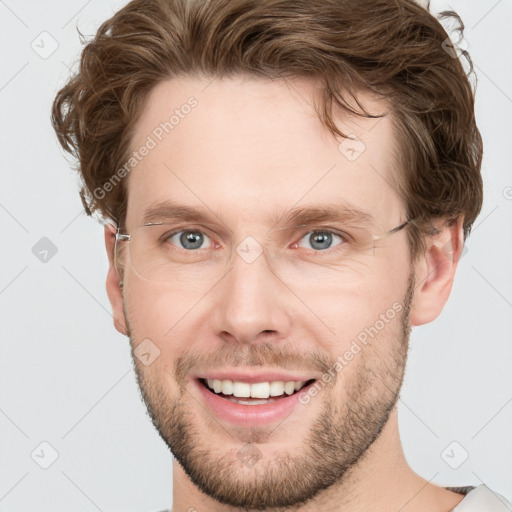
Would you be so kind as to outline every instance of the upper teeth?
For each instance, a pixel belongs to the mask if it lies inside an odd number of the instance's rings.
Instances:
[[[251,383],[229,380],[207,379],[208,387],[212,389],[217,393],[222,393],[226,395],[233,395],[237,397],[269,398],[271,396],[279,396],[285,394],[290,395],[302,388],[306,381],[276,381]]]

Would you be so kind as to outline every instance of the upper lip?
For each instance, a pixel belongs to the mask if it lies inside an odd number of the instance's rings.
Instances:
[[[263,382],[280,381],[288,382],[291,381],[307,381],[313,379],[317,379],[318,377],[310,373],[300,372],[290,373],[286,373],[282,371],[275,370],[271,370],[263,372],[259,371],[259,372],[237,369],[227,369],[225,370],[214,370],[202,372],[194,377],[198,379],[207,379],[230,380],[251,383]]]

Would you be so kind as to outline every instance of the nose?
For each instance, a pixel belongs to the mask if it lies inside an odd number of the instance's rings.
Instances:
[[[248,259],[241,250],[233,256],[230,270],[221,282],[217,288],[216,307],[214,318],[214,327],[217,335],[225,341],[249,344],[280,341],[289,337],[291,323],[290,308],[286,306],[290,293],[274,272],[266,257],[266,253],[262,253],[254,260]]]

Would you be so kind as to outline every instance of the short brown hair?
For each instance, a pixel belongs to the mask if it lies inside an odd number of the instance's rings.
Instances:
[[[368,90],[389,102],[397,135],[399,173],[395,185],[404,201],[407,217],[416,221],[410,225],[409,242],[413,259],[424,247],[423,237],[433,219],[464,217],[464,235],[465,239],[481,208],[483,191],[481,175],[482,141],[474,118],[474,93],[468,77],[474,71],[470,57],[464,49],[456,52],[447,45],[448,35],[439,21],[425,8],[409,0],[133,0],[100,26],[95,36],[83,49],[78,71],[58,93],[53,104],[52,122],[61,145],[77,159],[82,182],[81,197],[88,215],[96,210],[122,225],[126,214],[126,191],[124,182],[99,199],[93,192],[105,184],[127,159],[134,127],[150,90],[159,82],[180,75],[231,76],[248,74],[273,78],[316,77],[322,84],[322,100],[317,112],[324,125],[335,135],[345,136],[336,126],[332,117],[333,104],[358,115],[373,117],[357,100],[357,91]],[[455,20],[461,37],[465,26],[455,12],[445,11],[438,18]],[[458,55],[464,58],[470,69],[466,72]]]

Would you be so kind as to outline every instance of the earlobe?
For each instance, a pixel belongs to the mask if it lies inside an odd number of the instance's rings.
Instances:
[[[114,256],[115,246],[116,228],[112,225],[107,223],[105,226],[105,244],[109,263],[109,267],[106,280],[106,287],[107,293],[112,309],[115,328],[122,334],[127,335],[126,320],[124,315],[122,289],[120,283],[120,278],[114,264]]]
[[[457,267],[463,248],[463,217],[459,217],[452,225],[446,221],[438,224],[439,233],[427,237],[426,244],[426,250],[415,267],[416,275],[416,284],[413,302],[411,309],[410,320],[412,326],[418,326],[431,322],[440,315],[447,301],[451,291]]]

